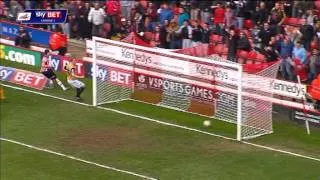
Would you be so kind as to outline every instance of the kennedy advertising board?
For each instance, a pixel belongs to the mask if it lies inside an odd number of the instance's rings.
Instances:
[[[161,54],[157,54],[150,52],[148,52],[134,48],[127,47],[123,46],[119,46],[108,44],[104,44],[97,42],[96,46],[97,50],[97,56],[102,56],[112,58],[122,62],[138,65],[144,66],[150,68],[169,71],[176,73],[192,76],[209,80],[214,81],[220,81],[224,83],[237,84],[237,70],[228,69],[219,67],[215,67],[214,64],[206,64],[198,62],[184,60],[178,57],[169,57],[165,56],[164,57],[165,53]],[[92,49],[88,47],[92,47],[92,41],[87,41],[87,52],[92,54]]]
[[[48,47],[49,46],[49,42],[50,36],[52,33],[48,31],[38,29],[29,27],[28,26],[24,26],[26,30],[29,34],[32,40],[32,42]],[[21,25],[4,21],[0,21],[0,35],[4,37],[14,38],[18,35],[19,27]]]
[[[222,83],[237,85],[238,81],[238,74],[237,70],[233,69],[229,69],[206,64],[202,62],[190,61],[182,60],[176,57],[171,58],[153,53],[149,53],[145,51],[140,50],[136,48],[129,48],[108,44],[104,44],[97,42],[96,46],[97,50],[97,56],[101,55],[102,56],[112,58],[127,63],[144,66],[145,67],[163,70],[186,75],[203,79],[213,81],[217,84]],[[296,98],[301,99],[304,95],[306,91],[306,86],[293,83],[276,79],[262,78],[264,77],[248,74],[244,74],[242,83],[244,87],[256,88],[256,90],[263,91],[277,95],[292,98]],[[92,41],[87,41],[87,52],[92,54]],[[269,87],[267,88],[260,88],[262,87]]]
[[[0,79],[1,81],[5,81],[20,85],[33,88],[35,89],[42,90],[45,86],[47,82],[47,78],[42,75],[43,74],[31,72],[13,68],[8,67],[0,66]]]
[[[4,45],[0,45],[0,60],[12,61],[15,62],[28,65],[35,66],[40,66],[41,64],[41,53],[36,51],[27,50],[27,49],[18,48],[11,46]]]

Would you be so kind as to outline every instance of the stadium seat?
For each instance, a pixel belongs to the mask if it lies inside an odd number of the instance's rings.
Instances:
[[[247,59],[250,60],[255,61],[256,57],[257,57],[257,53],[254,51],[250,51],[248,54]]]
[[[238,59],[237,57],[237,62],[241,64],[245,64],[246,62],[246,60],[240,57]]]
[[[220,45],[215,46],[214,51],[215,53],[221,55],[224,47],[222,44],[218,44]]]
[[[258,53],[256,57],[255,61],[261,63],[266,62],[266,59],[264,55],[259,53]]]
[[[293,60],[295,64],[294,69],[296,75],[299,76],[300,76],[300,80],[302,81],[306,81],[308,79],[307,72],[306,68],[305,67],[301,62],[299,59],[295,59]]]
[[[223,55],[227,55],[228,53],[228,47],[223,47],[221,54]]]
[[[288,23],[290,25],[294,26],[298,26],[299,24],[299,19],[297,18],[289,18]]]
[[[286,17],[283,23],[283,25],[288,25],[289,21],[289,19],[290,18]]]
[[[250,31],[245,29],[246,30],[242,30],[242,31],[248,38],[249,39],[253,38],[252,37]]]
[[[220,56],[222,57],[221,58],[225,60],[227,60],[228,56],[224,54]]]
[[[243,60],[247,59],[248,55],[248,52],[243,50],[238,50],[237,53],[237,57],[240,58],[245,59]]]
[[[298,20],[297,25],[300,26],[304,24],[306,20],[307,19],[301,18],[299,19]]]
[[[211,36],[211,40],[213,44],[223,43],[222,42],[222,36],[221,36],[214,34],[212,35]]]
[[[244,21],[244,27],[247,29],[252,29],[253,27],[253,25],[252,20],[248,19]]]

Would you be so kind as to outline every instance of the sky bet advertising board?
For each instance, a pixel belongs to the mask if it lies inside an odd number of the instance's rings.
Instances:
[[[54,10],[36,9],[28,9],[30,10],[26,10],[23,12],[18,14],[17,19],[17,21],[22,23],[23,24],[56,24],[65,23],[67,16],[67,10]]]
[[[45,77],[41,74],[14,68],[2,66],[0,66],[0,81],[4,81],[19,85],[20,85],[36,89],[41,90],[44,88],[47,82],[47,78]]]

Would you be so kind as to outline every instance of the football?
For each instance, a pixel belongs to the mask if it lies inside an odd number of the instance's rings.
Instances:
[[[206,120],[204,121],[203,122],[203,126],[207,127],[211,126],[211,121],[210,120]]]

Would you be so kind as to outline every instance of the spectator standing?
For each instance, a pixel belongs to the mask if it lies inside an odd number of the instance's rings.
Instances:
[[[306,20],[307,24],[312,25],[310,26],[314,26],[315,16],[313,13],[313,12],[312,8],[310,11],[309,9],[306,13]]]
[[[190,16],[191,20],[199,20],[199,15],[200,9],[198,7],[198,3],[200,3],[196,0],[191,0],[190,4],[191,4]]]
[[[101,36],[102,32],[102,29],[104,21],[105,15],[105,11],[100,7],[99,3],[95,3],[94,6],[94,8],[91,8],[88,16],[88,20],[91,24],[92,22],[92,36]]]
[[[68,1],[67,3],[67,7],[68,13],[77,17],[78,15],[78,10],[77,6],[82,2],[80,1],[76,1],[78,2],[72,1]],[[49,4],[48,7],[50,7]]]
[[[158,17],[157,10],[154,4],[150,2],[149,1],[146,12],[146,16],[150,19],[150,23],[152,27],[152,29],[156,29],[155,28],[157,25]]]
[[[287,80],[291,79],[291,81],[293,76],[292,67],[292,60],[291,58],[294,45],[292,41],[291,41],[289,37],[285,37],[280,43],[280,55],[281,61],[280,66],[280,70],[283,78]]]
[[[170,49],[181,49],[181,37],[179,33],[177,32],[179,29],[179,27],[177,23],[178,22],[172,21],[169,26],[167,31],[168,31],[167,37],[167,41],[170,45]]]
[[[137,33],[144,32],[146,31],[145,22],[145,16],[137,12],[135,15],[133,22],[133,25],[135,29],[133,30]]]
[[[194,26],[192,30],[192,47],[197,46],[200,42],[201,44],[202,38],[202,36],[203,30],[198,21],[197,20],[194,22]]]
[[[236,54],[237,48],[238,38],[236,34],[235,30],[231,29],[229,32],[228,43],[228,54],[227,59],[231,61],[236,62]]]
[[[302,64],[306,64],[307,63],[306,58],[307,60],[307,54],[306,50],[301,43],[301,42],[298,41],[293,49],[292,55],[293,59],[295,59],[299,60]]]
[[[164,25],[162,26],[160,26],[160,32],[159,37],[160,35],[159,39],[160,37],[160,48],[164,48],[167,49],[169,48],[169,44],[167,40],[168,34],[169,23],[168,20],[165,20]]]
[[[312,54],[309,61],[309,71],[308,80],[311,81],[316,77],[318,73],[317,69],[317,65],[319,65],[320,63],[320,56],[317,49],[313,49],[312,52]]]
[[[264,2],[261,2],[259,6],[261,7],[259,7],[258,16],[259,18],[257,22],[258,25],[262,25],[263,24],[267,21],[268,17],[268,12],[266,8],[266,6]]]
[[[244,4],[243,0],[239,0],[241,1],[237,1],[236,4],[236,12],[237,18],[236,16],[237,22],[237,28],[241,30],[242,28],[243,30],[243,24],[245,15]]]
[[[224,21],[225,17],[225,9],[223,8],[221,3],[219,2],[217,2],[216,6],[212,6],[212,8],[215,8],[213,12],[214,22],[214,23],[216,26],[217,31],[220,31],[221,27],[225,20]]]
[[[120,1],[118,0],[107,0],[105,4],[105,13],[107,14],[108,20],[111,26],[111,28],[108,36],[110,37],[116,33],[117,20],[118,18],[121,14],[121,10]]]
[[[253,41],[253,43],[254,47],[261,48],[262,46],[262,42],[261,35],[260,31],[261,31],[260,27],[256,24],[255,23],[253,30],[252,28],[251,34]]]
[[[188,48],[192,47],[192,31],[193,31],[191,26],[190,25],[188,20],[185,20],[183,24],[180,28],[178,32],[179,33],[181,34],[182,40],[182,48],[185,49],[183,48]]]
[[[178,24],[180,26],[181,26],[185,23],[184,22],[189,20],[190,18],[188,13],[184,11],[184,9],[180,7],[179,9]]]
[[[201,42],[205,44],[209,44],[210,41],[210,37],[212,33],[210,29],[209,30],[209,26],[208,23],[204,23],[202,31],[202,38]]]
[[[314,34],[314,29],[312,25],[308,24],[307,19],[301,27],[300,26],[300,31],[302,35],[302,43],[306,50],[310,51],[311,49],[311,41],[313,40]]]
[[[68,37],[66,38],[70,38],[70,26],[71,16],[69,15],[67,15],[66,21],[63,25],[62,23],[62,29],[63,31],[62,32]]]
[[[276,2],[274,7],[271,11],[271,13],[269,17],[269,21],[271,26],[271,28],[275,30],[277,34],[280,34],[281,32],[281,26],[283,23],[286,17],[286,15],[284,11],[279,2]]]
[[[22,25],[19,29],[18,35],[15,39],[15,46],[20,46],[25,48],[29,48],[31,40],[31,39],[28,32],[25,30],[23,26]]]
[[[198,1],[199,5],[201,20],[202,22],[207,23],[210,21],[211,16],[211,12],[210,12],[212,4],[212,2],[210,1]]]
[[[12,0],[11,2],[10,0],[9,12],[8,14],[9,20],[16,21],[17,16],[19,12],[23,12],[23,8],[22,7],[16,0]]]
[[[164,25],[165,20],[168,20],[170,22],[173,18],[173,13],[171,9],[169,9],[168,4],[164,3],[166,4],[163,4],[163,8],[160,9],[159,16],[160,24],[163,25]]]
[[[247,36],[245,35],[243,31],[242,30],[239,34],[239,39],[237,45],[237,49],[238,49],[246,51],[250,51],[251,47],[250,48],[250,43]]]
[[[234,14],[231,8],[230,7],[226,7],[225,14],[224,22],[225,26],[225,27],[229,29],[229,28],[234,26],[235,24],[235,19]]]
[[[120,39],[124,38],[128,36],[130,32],[129,31],[129,27],[125,18],[121,18],[121,24],[118,30],[117,31],[120,37]]]
[[[79,27],[79,21],[77,16],[73,14],[71,15],[71,19],[69,23],[70,23],[70,38],[74,38],[78,39],[79,37],[79,32],[80,34]]]
[[[88,16],[90,11],[90,7],[89,3],[83,3],[77,8],[79,8],[78,13],[79,11],[79,35],[81,39],[86,39],[91,37],[91,25],[88,20]],[[87,28],[82,28],[82,27],[86,27]]]
[[[262,43],[262,47],[263,47],[269,43],[271,39],[271,37],[275,34],[273,30],[272,32],[272,28],[271,30],[270,27],[268,23],[264,23],[263,28],[261,30],[259,34],[259,38],[260,38]]]
[[[160,47],[161,42],[160,41],[160,31],[161,29],[159,25],[158,24],[155,28],[155,30],[153,34],[151,39],[151,43],[153,47]]]
[[[131,0],[122,0],[120,1],[121,9],[121,13],[123,17],[127,20],[131,20],[131,11],[134,6],[134,4],[135,2]]]

